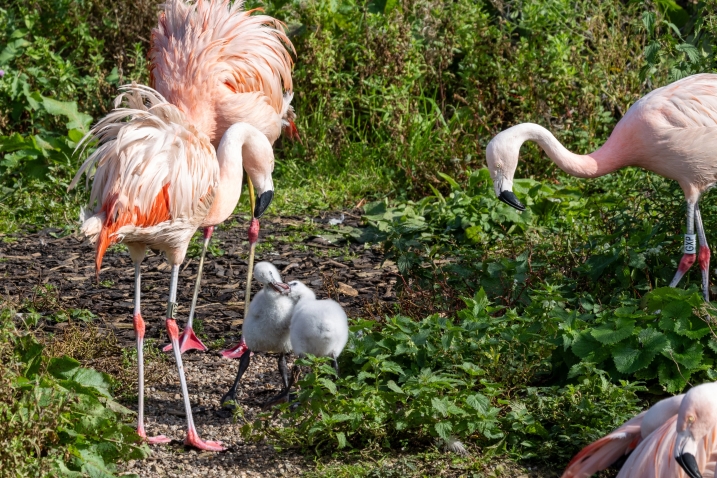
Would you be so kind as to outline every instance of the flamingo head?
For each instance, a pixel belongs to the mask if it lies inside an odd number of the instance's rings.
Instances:
[[[714,427],[717,420],[717,399],[715,395],[717,383],[709,383],[692,388],[685,396],[680,406],[676,424],[677,434],[673,453],[676,460],[690,478],[702,478],[695,456],[697,455],[699,443]]]
[[[256,264],[254,268],[254,276],[258,282],[264,285],[267,290],[283,295],[287,295],[290,291],[289,285],[282,282],[279,272],[274,265],[265,261],[263,261]]]
[[[525,210],[525,206],[519,201],[513,192],[513,179],[517,166],[519,155],[520,143],[516,141],[509,129],[500,133],[493,138],[486,148],[486,156],[488,167],[493,183],[495,192],[498,199],[520,211]]]
[[[309,299],[311,300],[316,299],[315,293],[302,282],[300,281],[293,281],[288,284],[290,289],[289,296],[291,298],[296,302],[303,299]]]

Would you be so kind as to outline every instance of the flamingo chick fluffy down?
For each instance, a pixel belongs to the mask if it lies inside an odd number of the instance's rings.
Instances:
[[[684,193],[687,204],[687,220],[684,241],[684,253],[670,286],[674,288],[697,259],[702,275],[702,288],[705,301],[709,301],[709,273],[710,251],[708,246],[698,203],[702,194],[715,185],[717,178],[717,157],[714,152],[717,145],[717,74],[699,74],[685,78],[653,91],[634,103],[616,126],[605,144],[595,152],[584,155],[572,154],[546,129],[536,124],[525,123],[514,126],[496,135],[486,148],[487,161],[496,194],[502,201],[519,210],[524,210],[525,206],[518,200],[512,190],[513,180],[518,161],[520,146],[526,141],[535,141],[562,170],[576,177],[587,178],[599,177],[627,166],[637,166],[678,182]],[[697,255],[697,241],[699,241],[699,255]]]
[[[140,266],[148,247],[164,252],[171,267],[171,277],[167,307],[166,326],[177,364],[187,419],[187,435],[185,444],[206,450],[220,451],[225,449],[220,443],[201,440],[194,425],[181,356],[178,329],[175,319],[178,274],[190,241],[197,228],[217,225],[231,215],[239,199],[244,160],[257,163],[262,177],[255,177],[257,184],[272,185],[273,154],[271,146],[265,135],[251,125],[236,124],[227,129],[216,152],[207,135],[196,129],[183,111],[166,101],[160,94],[148,87],[133,84],[122,88],[125,92],[115,100],[115,109],[99,122],[80,144],[86,144],[92,137],[100,142],[98,148],[81,167],[69,187],[73,188],[82,174],[94,170],[90,202],[91,216],[84,220],[81,231],[97,245],[95,262],[98,275],[105,251],[112,243],[123,242],[127,245],[135,267],[135,297],[133,318],[137,342],[139,379],[138,398],[138,434],[151,443],[165,443],[169,441],[165,436],[147,438],[144,427],[144,409],[143,342],[145,327],[140,310]],[[123,98],[127,101],[128,107],[118,108]]]
[[[288,284],[290,291],[288,295],[295,304],[291,318],[290,333],[291,343],[295,353],[301,357],[309,354],[319,357],[331,357],[338,378],[339,370],[337,359],[348,341],[348,323],[346,313],[338,303],[332,300],[316,300],[315,294],[306,285],[299,281],[293,281]],[[294,365],[289,384],[284,392],[269,403],[270,404],[288,401],[291,388],[300,375],[300,369],[299,365]]]
[[[220,403],[225,404],[227,409],[233,408],[228,402],[235,401],[238,384],[250,363],[251,351],[279,353],[278,366],[283,382],[283,389],[281,395],[288,389],[289,383],[286,361],[286,355],[292,351],[292,344],[290,340],[290,324],[295,302],[288,296],[289,286],[281,282],[281,276],[275,266],[268,262],[259,262],[254,269],[254,278],[265,287],[257,294],[251,302],[242,327],[242,333],[244,341],[248,350],[242,350],[238,355],[230,351],[222,353],[226,357],[233,358],[240,357],[241,361],[237,375],[231,388],[222,398]]]
[[[348,341],[348,326],[347,315],[341,306],[335,301],[329,299],[325,300],[316,300],[315,294],[306,285],[299,281],[293,281],[289,283],[290,289],[289,296],[296,301],[291,320],[290,335],[295,354],[302,356],[309,354],[319,357],[331,357],[338,377],[339,372],[337,359]]]

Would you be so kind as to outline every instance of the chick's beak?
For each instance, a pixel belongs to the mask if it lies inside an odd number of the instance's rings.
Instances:
[[[279,282],[273,282],[269,284],[275,289],[273,290],[275,290],[283,295],[288,295],[290,291],[290,287],[288,284]]]

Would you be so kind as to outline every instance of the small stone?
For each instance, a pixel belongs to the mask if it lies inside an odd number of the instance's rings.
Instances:
[[[357,290],[351,286],[342,282],[338,282],[338,284],[337,291],[341,294],[351,297],[357,297],[359,294]]]

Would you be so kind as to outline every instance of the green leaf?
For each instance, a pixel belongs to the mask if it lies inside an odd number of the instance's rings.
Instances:
[[[331,393],[335,395],[337,391],[336,386],[334,382],[328,379],[322,377],[317,381],[324,385],[324,387],[330,391]]]
[[[619,318],[613,324],[601,326],[592,330],[591,334],[597,341],[603,344],[609,345],[617,343],[629,337],[635,328],[635,320],[627,320],[623,318]]]
[[[440,399],[436,397],[431,398],[431,402],[433,410],[445,417],[448,413],[447,405]]]
[[[47,369],[50,374],[59,379],[71,379],[73,375],[77,372],[81,365],[79,361],[69,357],[63,356],[64,357],[51,359]]]
[[[437,433],[443,440],[448,440],[450,436],[451,432],[453,428],[450,422],[442,421],[435,424],[434,426]]]
[[[700,58],[700,53],[698,49],[694,46],[688,43],[684,43],[677,46],[676,49],[685,53],[691,63],[695,63],[699,62]]]
[[[338,444],[338,448],[341,449],[346,447],[347,443],[346,437],[344,432],[338,432],[336,433],[336,437]]]
[[[394,380],[389,380],[387,383],[387,387],[393,391],[397,393],[403,394],[404,393],[402,389],[396,384]]]
[[[674,394],[679,393],[684,389],[691,375],[688,370],[683,372],[678,370],[674,363],[672,363],[665,361],[658,368],[658,375],[660,384],[664,386],[667,392]]]
[[[456,190],[460,190],[462,189],[460,185],[452,178],[446,174],[441,172],[437,172],[438,176],[439,176],[447,182],[448,182],[451,187],[451,189]]]
[[[652,36],[654,32],[654,27],[656,20],[656,16],[654,12],[645,11],[642,16],[642,21],[645,28],[650,36]]]
[[[110,384],[105,375],[93,369],[82,368],[76,372],[72,378],[73,381],[87,388],[96,390],[100,394],[106,397],[110,398]]]
[[[78,111],[76,102],[62,102],[52,99],[53,98],[42,97],[43,102],[43,106],[48,113],[58,116],[64,116],[69,120],[66,124],[68,130],[76,129],[84,133],[89,132],[89,126],[92,121],[92,117],[84,113]]]
[[[466,404],[474,409],[483,415],[487,414],[491,407],[490,402],[488,398],[481,394],[475,394],[469,395],[466,399]]]

